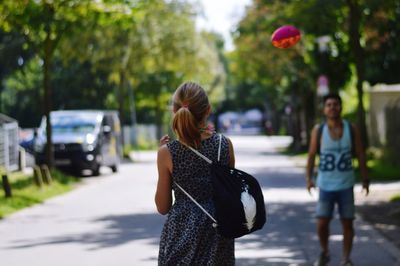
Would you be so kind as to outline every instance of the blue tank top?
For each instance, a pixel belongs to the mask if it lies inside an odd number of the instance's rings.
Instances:
[[[350,126],[351,126],[347,121],[343,120],[343,130],[342,137],[337,140],[333,140],[330,135],[328,126],[326,124],[323,126],[322,133],[320,151],[320,160],[317,179],[317,184],[319,188],[329,191],[334,191],[346,189],[352,187],[355,181],[355,177],[352,164],[352,154],[351,150],[352,148]]]

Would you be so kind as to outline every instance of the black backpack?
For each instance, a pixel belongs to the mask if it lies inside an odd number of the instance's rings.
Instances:
[[[262,228],[266,221],[266,213],[264,199],[261,188],[258,182],[254,177],[247,173],[242,171],[219,163],[221,140],[222,136],[220,134],[220,140],[218,154],[218,162],[213,162],[196,150],[188,146],[187,147],[209,163],[212,176],[212,184],[214,192],[213,196],[213,200],[215,207],[215,217],[209,214],[197,201],[175,182],[176,185],[200,208],[214,221],[213,226],[217,228],[218,233],[229,238],[237,238],[258,230]]]

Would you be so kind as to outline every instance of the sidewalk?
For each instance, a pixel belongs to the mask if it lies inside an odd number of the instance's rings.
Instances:
[[[358,220],[362,219],[366,228],[371,228],[371,235],[377,239],[384,239],[384,241],[380,241],[382,246],[394,257],[397,258],[398,264],[396,265],[400,265],[400,202],[389,202],[392,195],[400,193],[400,181],[387,182],[377,183],[372,180],[370,187],[370,192],[368,196],[365,196],[362,192],[362,187],[359,183],[354,187],[355,195],[355,200],[357,216]],[[297,167],[305,168],[306,164],[306,158],[297,158],[293,159],[293,161]]]
[[[400,202],[389,202],[391,196],[400,192],[400,182],[390,182],[392,183],[380,184],[373,184],[371,187],[371,191],[369,197],[357,197],[356,200],[357,210],[358,214],[394,245],[397,247],[397,254],[394,250],[392,253],[397,255],[398,260],[400,261],[400,256],[398,250],[400,250]]]

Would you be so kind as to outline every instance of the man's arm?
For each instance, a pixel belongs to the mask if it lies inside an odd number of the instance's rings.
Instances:
[[[317,153],[317,140],[318,130],[319,126],[318,125],[313,128],[313,129],[311,133],[310,145],[309,146],[306,171],[306,177],[307,189],[310,193],[312,187],[316,187],[315,186],[313,179],[314,170],[315,162],[315,157]]]
[[[359,165],[361,177],[362,179],[362,185],[363,189],[365,189],[367,196],[369,193],[369,185],[370,181],[368,177],[368,173],[366,163],[366,157],[363,145],[361,141],[361,137],[360,133],[358,129],[352,125],[354,133],[355,150]]]

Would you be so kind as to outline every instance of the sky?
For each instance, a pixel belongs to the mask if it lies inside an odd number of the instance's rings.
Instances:
[[[233,49],[233,45],[232,40],[230,35],[230,31],[234,29],[235,26],[242,16],[243,16],[246,6],[250,5],[251,0],[198,0],[204,8],[205,17],[197,17],[197,27],[201,29],[211,30],[220,33],[224,37],[225,43],[225,49],[229,51]]]

